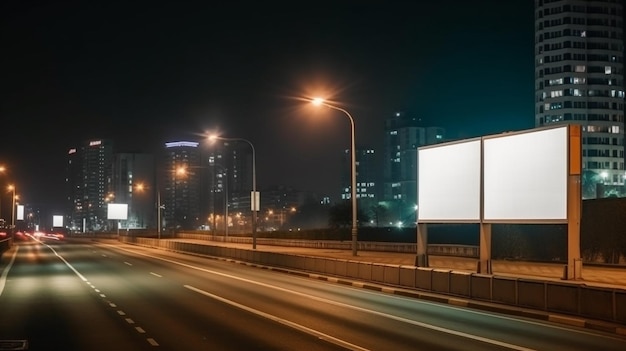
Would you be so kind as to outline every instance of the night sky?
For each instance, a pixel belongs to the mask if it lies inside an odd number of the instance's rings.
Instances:
[[[227,5],[208,1],[136,2],[97,1],[63,2],[4,0],[0,5],[2,46],[1,65],[1,98],[0,160],[10,171],[0,179],[1,186],[14,181],[25,202],[62,209],[65,156],[68,149],[92,138],[109,138],[115,140],[117,152],[155,152],[166,141],[194,139],[215,130],[225,137],[244,138],[256,145],[258,188],[281,184],[329,195],[338,194],[341,150],[350,146],[350,126],[348,118],[339,111],[315,108],[301,99],[321,95],[349,111],[355,119],[357,144],[371,146],[382,156],[384,120],[396,111],[410,112],[428,123],[446,128],[449,138],[456,139],[534,127],[533,2],[525,0],[437,1],[428,2],[390,1],[375,5],[364,5],[367,1],[315,3],[283,2],[271,6],[264,2],[231,2]]]

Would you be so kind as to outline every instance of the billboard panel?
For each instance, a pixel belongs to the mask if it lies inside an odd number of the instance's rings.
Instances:
[[[61,215],[53,215],[53,227],[63,227],[63,216]]]
[[[485,137],[483,141],[484,185],[484,222],[508,221],[549,222],[565,222],[567,218],[568,139],[568,126],[528,132]]]
[[[121,204],[109,203],[107,209],[107,219],[112,220],[127,220],[128,209],[128,205],[126,204]]]
[[[480,139],[468,139],[467,141],[435,145],[418,149],[418,222],[449,222],[453,221],[476,222],[480,221],[480,193],[481,143]]]

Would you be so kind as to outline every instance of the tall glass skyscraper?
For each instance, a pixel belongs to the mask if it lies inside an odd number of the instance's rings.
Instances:
[[[535,0],[535,127],[569,123],[582,125],[583,135],[583,198],[593,198],[609,196],[625,196],[624,115],[624,75],[623,0]]]
[[[68,199],[68,214],[67,223],[71,230],[77,232],[86,232],[106,230],[108,225],[107,216],[107,204],[111,199],[107,197],[111,175],[111,162],[113,155],[113,143],[109,140],[91,140],[80,146],[69,150],[66,168],[66,180]]]
[[[164,163],[160,174],[164,188],[162,195],[164,202],[164,228],[171,229],[196,229],[202,224],[206,222],[205,218],[200,218],[201,160],[201,155],[198,142],[182,141],[165,143],[165,154],[163,159]]]

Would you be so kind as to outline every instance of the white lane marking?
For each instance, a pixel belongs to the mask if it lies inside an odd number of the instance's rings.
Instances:
[[[19,249],[19,246],[16,246],[16,249],[13,254],[10,261],[3,271],[0,277],[0,296],[1,296],[4,289],[6,283],[6,279],[8,275],[9,271],[13,264],[16,258],[17,253]]]
[[[189,285],[184,285],[184,287],[198,293],[235,307],[257,315],[269,319],[297,330],[315,336],[320,339],[325,340],[342,347],[352,350],[359,350],[364,351],[369,350],[345,341],[321,332],[296,323],[252,308],[210,293],[206,291],[199,289]]]
[[[125,319],[128,324],[133,324],[135,323],[134,320],[131,319],[131,318],[127,318]]]
[[[162,277],[162,276],[156,273],[152,272],[149,273],[152,275],[158,277]]]
[[[133,266],[132,263],[127,262],[125,261],[124,263],[129,266]]]
[[[83,275],[79,272],[66,260],[53,249],[50,245],[39,242],[49,248],[54,254],[56,256],[66,264],[66,266],[70,268],[81,280],[85,282],[93,288],[98,291]],[[160,346],[153,338],[147,338],[148,342],[153,346]],[[118,309],[117,313],[122,316],[124,316],[127,314],[123,311]],[[139,327],[135,327],[136,330],[141,333],[146,333],[143,329]],[[112,307],[118,307],[113,303],[108,303]],[[105,297],[104,293],[99,296]],[[16,257],[14,253],[13,259]],[[127,317],[126,321],[130,320]],[[107,257],[106,254],[102,256]],[[12,259],[11,263],[14,261]],[[16,251],[17,253],[17,248]]]
[[[143,334],[145,333],[145,329],[144,331],[141,327],[135,327],[136,331]]]
[[[409,324],[428,329],[486,343],[500,346],[520,351],[535,351],[532,349],[499,341],[474,335],[425,323],[376,311],[371,310],[326,299],[271,285],[239,277],[207,269],[168,259],[150,255],[135,251],[127,250],[123,248],[115,247],[122,250],[145,256],[178,265],[220,276],[229,278],[268,288],[277,290],[311,299],[317,301],[376,315]]]

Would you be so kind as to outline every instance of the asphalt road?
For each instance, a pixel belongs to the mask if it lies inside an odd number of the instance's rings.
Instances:
[[[350,350],[626,350],[626,339],[613,335],[543,322],[471,310],[272,271],[242,264],[116,243],[76,242],[29,242],[16,245],[2,256],[0,284],[0,340],[26,340],[31,350]]]

